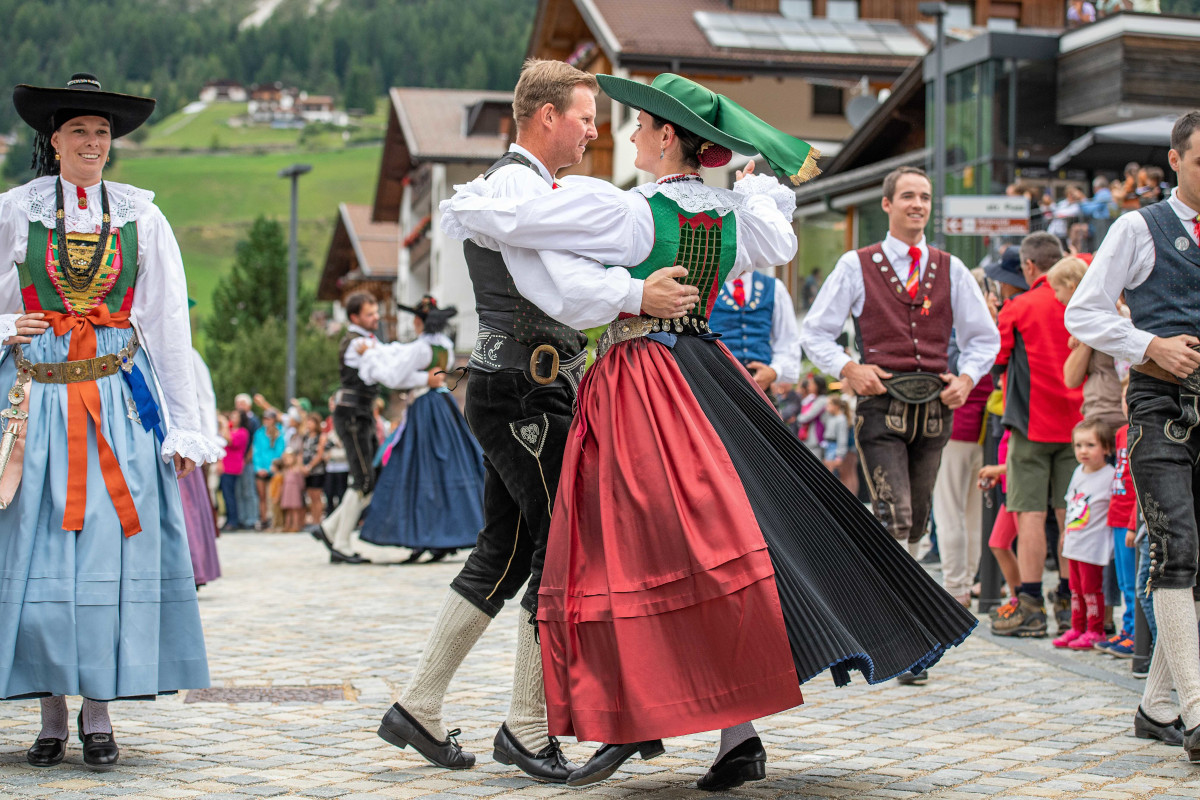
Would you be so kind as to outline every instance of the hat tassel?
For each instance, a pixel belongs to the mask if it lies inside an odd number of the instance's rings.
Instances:
[[[821,171],[817,166],[817,161],[821,155],[820,151],[816,147],[811,147],[799,171],[795,174],[790,176],[790,180],[793,185],[799,185],[812,179],[818,176]]]

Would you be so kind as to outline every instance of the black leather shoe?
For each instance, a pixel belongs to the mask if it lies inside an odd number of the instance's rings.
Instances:
[[[462,750],[455,738],[461,732],[457,729],[449,731],[445,741],[438,741],[397,702],[384,715],[377,734],[387,742],[402,749],[409,745],[433,765],[449,769],[467,769],[475,764],[475,755]]]
[[[325,533],[321,524],[313,524],[305,527],[305,531],[309,533],[314,539],[322,543],[328,549],[332,552],[333,548],[332,542]]]
[[[83,744],[83,759],[86,766],[95,771],[106,771],[112,769],[117,763],[119,756],[119,749],[111,731],[88,734],[83,733],[82,710],[77,719],[80,740]]]
[[[563,754],[558,740],[554,736],[549,737],[549,744],[536,754],[531,753],[513,735],[506,725],[502,724],[494,739],[493,759],[499,763],[516,766],[533,779],[550,783],[565,783],[572,772],[579,769],[579,765],[567,760]]]
[[[1135,714],[1134,725],[1135,737],[1143,739],[1156,739],[1171,745],[1182,745],[1184,736],[1182,719],[1178,717],[1170,723],[1159,723],[1148,716],[1139,705]]]
[[[330,563],[335,564],[343,563],[352,564],[370,564],[370,560],[363,557],[357,554],[346,554],[336,550],[330,549]]]
[[[1182,745],[1188,757],[1189,761],[1194,762],[1200,761],[1200,725],[1183,732],[1182,737]]]
[[[26,757],[29,764],[36,767],[50,767],[61,763],[65,755],[66,745],[66,740],[54,738],[39,738],[27,751]]]
[[[707,791],[722,791],[740,786],[746,782],[764,779],[766,774],[766,754],[759,737],[755,736],[741,743],[727,753],[709,769],[707,773],[697,781],[697,788]]]
[[[407,564],[412,564],[417,563],[420,558],[426,551],[425,549],[413,549],[409,556],[403,561],[400,563]]]
[[[427,563],[435,563],[440,562],[444,559],[455,551],[443,549],[436,549],[431,551],[431,557],[429,558]]]
[[[905,672],[897,676],[896,680],[901,685],[924,685],[928,680],[928,674],[927,670],[921,670],[919,673]]]
[[[582,786],[605,780],[609,777],[629,758],[638,752],[643,760],[648,760],[662,754],[664,750],[661,739],[635,743],[614,745],[606,744],[601,746],[584,766],[572,772],[565,783],[570,786]]]

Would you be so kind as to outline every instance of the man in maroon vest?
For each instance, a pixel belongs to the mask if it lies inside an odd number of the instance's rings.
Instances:
[[[962,405],[975,384],[989,372],[1000,346],[999,335],[977,283],[959,259],[927,245],[924,234],[932,206],[932,184],[922,170],[904,166],[884,178],[882,207],[889,220],[889,233],[883,241],[843,255],[822,287],[802,325],[801,344],[811,361],[827,373],[839,376],[857,397],[856,441],[877,518],[915,556],[929,519],[932,492],[944,446],[951,433],[952,410]],[[835,343],[848,316],[854,317],[860,364]],[[958,374],[949,373],[947,351],[953,332],[959,349]]]

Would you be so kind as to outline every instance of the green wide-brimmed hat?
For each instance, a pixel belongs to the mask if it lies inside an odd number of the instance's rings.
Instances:
[[[820,152],[804,141],[776,129],[732,100],[682,76],[663,72],[649,84],[605,74],[596,75],[602,89],[615,100],[680,126],[712,142],[744,155],[761,155],[778,176],[797,185],[820,174],[815,162],[820,156]]]

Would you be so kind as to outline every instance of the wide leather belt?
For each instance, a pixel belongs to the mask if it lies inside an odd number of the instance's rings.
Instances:
[[[87,381],[92,381],[118,374],[121,370],[132,371],[134,363],[134,358],[140,346],[135,332],[131,337],[127,345],[115,354],[108,354],[88,359],[59,362],[45,362],[33,363],[24,357],[19,346],[13,348],[17,370],[21,376],[42,383],[66,384]]]
[[[565,359],[558,350],[548,343],[530,347],[522,344],[508,335],[481,325],[476,343],[467,365],[468,369],[477,369],[489,372],[514,369],[522,371],[531,382],[545,386],[562,379],[576,392],[586,367],[586,350]]]
[[[1162,381],[1179,386],[1193,394],[1200,395],[1200,370],[1193,371],[1188,377],[1182,380],[1152,361],[1148,361],[1143,364],[1133,365],[1132,369]]]
[[[357,409],[371,409],[375,398],[377,395],[373,393],[361,393],[351,389],[342,388],[338,390],[335,396],[335,406],[344,408]]]
[[[609,325],[599,339],[597,347],[597,358],[602,357],[613,346],[619,343],[661,332],[682,335],[702,335],[711,333],[708,323],[705,319],[698,317],[684,317],[680,319],[669,320],[642,315],[616,320]]]
[[[946,386],[945,382],[935,373],[914,372],[895,374],[890,378],[881,380],[889,396],[907,403],[916,404],[923,404],[939,397]]]

